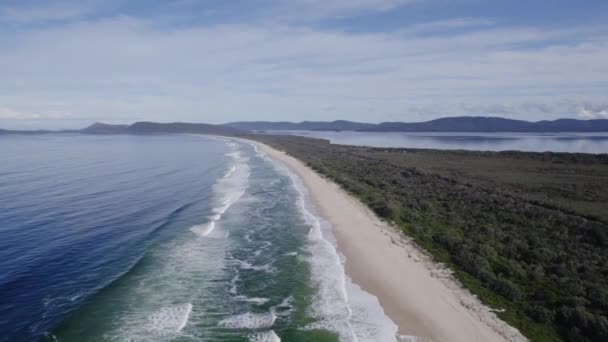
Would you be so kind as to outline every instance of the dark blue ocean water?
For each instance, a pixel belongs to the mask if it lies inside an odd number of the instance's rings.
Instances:
[[[227,146],[222,142],[195,136],[159,136],[142,138],[125,136],[108,137],[55,135],[51,136],[0,136],[0,332],[5,340],[31,340],[49,331],[80,305],[135,264],[155,241],[170,238],[179,231],[176,227],[199,223],[205,211],[209,211],[213,185],[228,163]]]
[[[376,299],[360,290],[345,277],[342,263],[333,243],[330,227],[319,217],[296,177],[248,143],[191,135],[143,136],[12,135],[0,137],[0,341],[281,341],[394,341],[396,327],[384,315]]]

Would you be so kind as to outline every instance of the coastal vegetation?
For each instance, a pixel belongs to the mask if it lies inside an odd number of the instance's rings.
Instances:
[[[460,281],[490,307],[497,309],[497,315],[517,328],[532,341],[608,341],[608,165],[608,155],[552,153],[451,151],[364,147],[333,145],[324,140],[290,136],[256,135],[248,137],[284,151],[301,160],[320,173],[336,182],[371,208],[377,215],[398,227],[439,261],[449,266]]]

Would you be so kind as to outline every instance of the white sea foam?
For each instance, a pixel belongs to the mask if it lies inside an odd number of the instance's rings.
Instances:
[[[271,264],[259,265],[252,265],[251,263],[237,259],[235,259],[241,269],[249,270],[262,271],[270,273],[274,270]]]
[[[280,342],[281,340],[277,334],[272,330],[269,331],[252,334],[249,337],[249,341],[254,342]]]
[[[186,303],[168,307],[164,307],[148,316],[148,318],[145,330],[155,335],[165,335],[177,333],[183,329],[186,325],[192,309],[192,303]]]
[[[224,327],[240,329],[258,329],[269,328],[275,323],[276,317],[273,309],[269,312],[265,313],[256,313],[248,312],[228,317],[220,321],[219,325]]]
[[[248,180],[250,173],[248,163],[248,159],[242,156],[238,149],[238,145],[230,141],[228,145],[232,150],[232,152],[225,154],[233,159],[233,164],[220,180],[214,185],[215,200],[217,205],[213,210],[206,223],[194,226],[189,229],[199,236],[204,237],[209,236],[217,227],[217,222],[221,219],[223,214],[244,195],[248,186]]]
[[[232,166],[228,171],[223,177],[224,178],[228,177],[233,174],[236,170],[236,166]]]
[[[286,298],[282,301],[282,302],[274,307],[275,311],[276,316],[288,316],[292,313],[293,306],[291,303],[293,299],[294,298],[290,296]]]
[[[229,292],[232,294],[237,294],[237,286],[236,284],[240,278],[238,273],[231,279],[230,284],[231,286]]]
[[[397,337],[397,341],[400,342],[428,342],[429,340],[418,336],[406,335],[398,335]]]
[[[256,257],[258,256],[269,248],[273,244],[269,241],[261,241],[262,245],[261,247],[260,245],[256,251],[255,250],[253,256]],[[250,236],[249,234],[245,234],[244,237],[244,238],[247,242],[251,242],[253,241]]]
[[[190,229],[192,232],[200,236],[207,236],[215,227],[215,222],[217,221],[212,221],[210,222],[205,224],[192,226]]]
[[[292,303],[293,298],[294,297],[290,296],[286,298],[280,303],[280,304],[275,307],[278,308],[292,307],[291,301]]]
[[[310,329],[323,328],[338,332],[342,341],[358,341],[352,322],[352,311],[349,304],[346,286],[346,278],[340,256],[335,248],[323,235],[320,218],[313,214],[307,205],[304,189],[298,178],[290,172],[294,184],[299,194],[298,202],[303,218],[311,227],[308,236],[310,242],[308,247],[311,253],[310,262],[315,284],[318,291],[314,302],[312,315],[319,320],[315,324],[310,326]]]
[[[253,303],[258,305],[262,305],[268,302],[269,300],[268,298],[254,297],[248,297],[240,295],[235,297],[236,300],[244,302],[248,302]]]

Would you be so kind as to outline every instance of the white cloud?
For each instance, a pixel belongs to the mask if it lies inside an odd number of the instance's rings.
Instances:
[[[0,119],[33,119],[38,117],[34,114],[21,112],[14,109],[4,107],[0,107]]]
[[[578,106],[577,111],[578,116],[585,119],[608,119],[608,104],[600,104],[602,105],[596,104],[586,103]]]
[[[0,107],[0,120],[63,120],[72,119],[75,117],[71,113],[52,111],[48,111],[40,113],[36,113],[16,110],[16,109],[5,107]]]
[[[399,31],[402,33],[408,34],[435,33],[458,29],[476,29],[488,27],[496,25],[493,21],[487,19],[471,18],[455,18],[451,19],[426,22],[407,26]]]
[[[422,36],[400,32],[368,33],[355,34],[278,24],[263,26],[231,25],[178,28],[161,30],[151,21],[124,17],[95,21],[83,21],[41,30],[34,29],[15,33],[0,50],[0,104],[27,113],[74,113],[78,118],[139,119],[166,121],[176,120],[212,122],[259,119],[279,120],[328,119],[327,108],[332,108],[332,116],[362,121],[409,120],[429,119],[433,115],[455,115],[492,112],[530,120],[576,115],[576,107],[557,105],[565,101],[597,103],[607,103],[608,41],[606,27],[560,30],[543,30],[531,28],[502,28],[466,20],[443,23],[429,23],[426,28],[457,26],[462,27],[481,26],[475,29],[443,35]],[[568,44],[557,43],[563,36],[568,38]]]
[[[331,1],[321,0],[291,0],[287,2],[293,4],[296,6],[309,7],[324,12],[334,12],[357,11],[385,11],[404,4],[415,2],[415,0],[335,0]]]
[[[0,21],[23,24],[34,24],[50,22],[80,19],[93,12],[98,8],[98,4],[94,1],[80,1],[76,3],[57,0],[53,0],[40,4],[27,4],[7,6],[0,5]]]
[[[423,0],[335,0],[331,1],[325,0],[276,0],[276,6],[271,9],[273,18],[279,20],[283,19],[305,21],[352,16],[367,13],[372,13],[388,11],[397,7],[413,3],[420,2]]]

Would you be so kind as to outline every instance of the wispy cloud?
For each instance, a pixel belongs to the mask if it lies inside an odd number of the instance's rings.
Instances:
[[[601,104],[585,103],[578,106],[577,111],[578,116],[582,118],[589,119],[608,119],[608,104],[605,103]]]
[[[489,27],[495,25],[494,21],[488,19],[474,18],[453,18],[451,19],[433,21],[415,24],[407,26],[400,31],[404,34],[412,34],[435,33],[453,33],[453,30],[472,29],[477,29]]]
[[[276,0],[275,6],[270,9],[274,19],[285,20],[307,21],[323,19],[340,18],[357,15],[388,11],[397,7],[422,1],[424,0],[336,0],[332,1],[320,0]]]
[[[0,107],[0,120],[62,120],[75,119],[75,116],[73,114],[64,112],[48,111],[41,113],[36,113],[20,111],[12,108]]]
[[[24,3],[20,4],[0,6],[0,21],[7,23],[30,24],[36,24],[59,21],[73,20],[83,18],[92,13],[98,8],[98,3],[93,1],[80,1],[75,3],[66,1],[52,0],[44,3],[32,4]]]
[[[444,115],[501,115],[535,120],[562,116],[603,117],[607,108],[597,104],[608,103],[608,27],[591,25],[568,28],[542,28],[530,26],[503,26],[484,18],[457,18],[406,25],[399,30],[356,33],[303,24],[299,19],[254,24],[239,22],[204,24],[196,23],[168,28],[159,24],[155,17],[136,17],[117,14],[101,19],[75,20],[45,28],[34,27],[12,33],[0,48],[0,106],[5,107],[1,119],[35,118],[30,113],[53,118],[52,113],[75,113],[78,118],[105,118],[115,120],[133,118],[164,121],[181,120],[216,122],[252,119],[327,119],[328,110],[337,117],[363,121],[422,120]],[[305,8],[317,18],[375,11],[387,11],[407,5],[410,1],[339,1],[334,3],[300,0],[294,8]],[[268,10],[286,11],[282,2]]]
[[[4,107],[0,107],[0,119],[28,119],[36,118],[38,117],[34,114],[21,112],[14,109]]]

